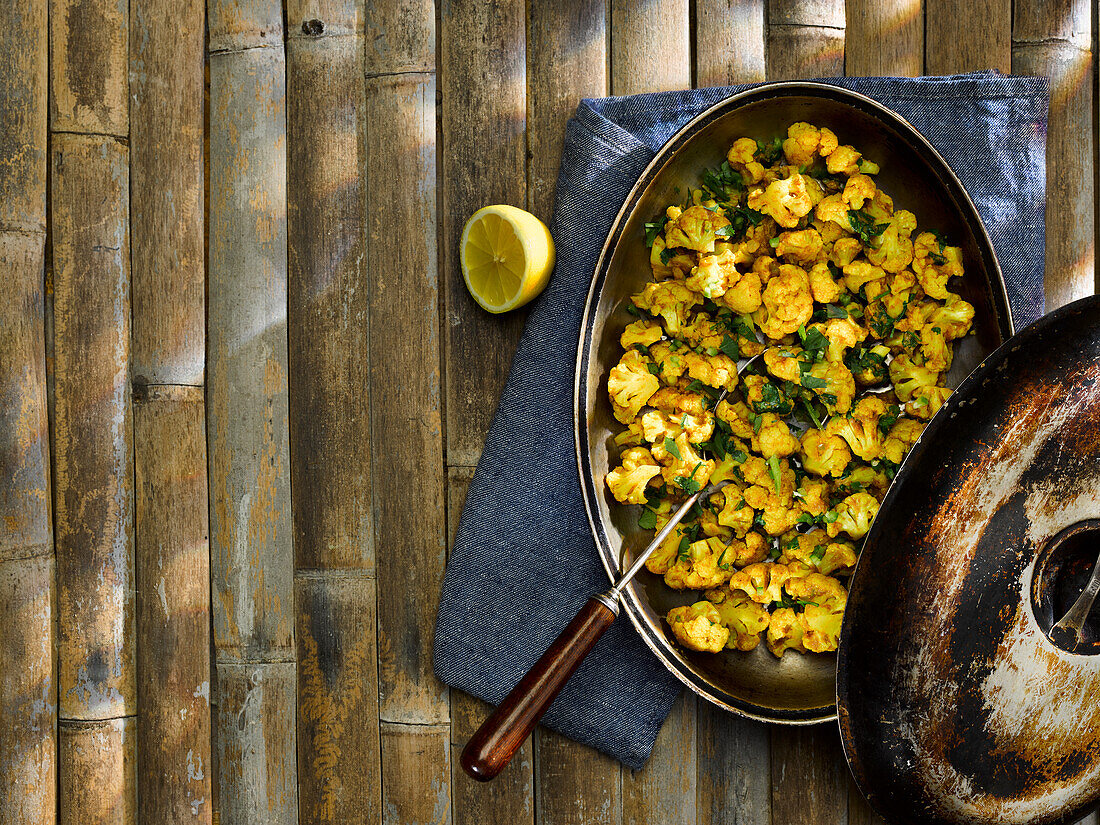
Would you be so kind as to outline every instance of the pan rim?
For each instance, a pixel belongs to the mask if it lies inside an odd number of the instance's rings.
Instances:
[[[681,147],[709,122],[747,104],[774,98],[804,96],[830,99],[863,110],[905,136],[910,143],[937,165],[964,218],[974,231],[976,243],[986,263],[991,301],[1000,309],[997,320],[1003,343],[1014,331],[1003,274],[986,227],[965,187],[940,153],[912,124],[894,111],[863,94],[831,84],[809,81],[783,81],[761,84],[731,95],[705,109],[680,128],[655,154],[628,193],[607,234],[590,283],[580,327],[574,378],[573,430],[577,469],[587,518],[600,560],[611,582],[616,582],[620,569],[594,499],[597,494],[588,449],[587,380],[595,311],[607,278],[609,263],[627,222],[645,189]],[[836,697],[831,705],[794,710],[766,708],[741,699],[703,680],[682,665],[665,637],[659,638],[642,619],[643,610],[636,587],[629,587],[622,593],[627,615],[646,645],[664,666],[695,694],[734,714],[754,720],[789,725],[811,725],[838,721]]]

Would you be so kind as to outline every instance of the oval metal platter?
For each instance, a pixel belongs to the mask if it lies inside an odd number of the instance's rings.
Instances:
[[[620,505],[607,493],[603,477],[618,461],[614,437],[622,428],[614,419],[606,391],[607,376],[620,357],[619,336],[632,318],[624,307],[651,277],[643,225],[698,185],[703,169],[720,163],[733,140],[746,135],[765,141],[786,134],[787,125],[801,120],[828,127],[882,167],[877,181],[899,207],[915,212],[920,227],[936,227],[962,248],[966,275],[955,289],[977,308],[973,334],[958,344],[948,384],[955,387],[976,364],[1011,335],[1012,325],[1003,282],[991,243],[971,200],[944,160],[910,124],[870,98],[832,86],[812,83],[767,84],[726,99],[693,119],[662,148],[633,188],[611,228],[594,276],[581,329],[575,387],[575,437],[581,483],[590,524],[604,565],[613,580],[652,535],[636,527],[640,508]],[[626,613],[655,655],[693,691],[720,707],[763,721],[804,724],[835,720],[835,654],[793,655],[777,660],[762,645],[750,654],[730,650],[718,655],[694,653],[672,645],[663,617],[671,607],[692,602],[694,594],[670,590],[660,578],[643,570],[624,595]]]
[[[860,789],[880,813],[893,823],[991,823],[1038,825],[1075,822],[1100,801],[1100,611],[1095,607],[1080,639],[1066,640],[1050,630],[1081,591],[1100,548],[1100,299],[1093,295],[1038,320],[989,357],[951,396],[906,461],[906,473],[896,479],[870,532],[854,576],[840,643],[838,695],[843,746]]]

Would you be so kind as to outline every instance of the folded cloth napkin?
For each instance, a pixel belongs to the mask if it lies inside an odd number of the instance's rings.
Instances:
[[[496,704],[505,696],[590,596],[609,586],[588,527],[575,461],[572,425],[575,354],[586,294],[605,237],[627,194],[655,153],[679,128],[709,106],[746,87],[730,87],[582,101],[567,128],[551,227],[558,254],[555,274],[531,312],[469,491],[443,583],[434,647],[435,672],[442,681]],[[1045,79],[984,73],[938,78],[847,78],[824,81],[869,95],[907,119],[943,154],[975,201],[1001,261],[1017,329],[1043,313],[1045,150],[1047,87]],[[681,685],[646,648],[626,617],[620,617],[596,646],[543,718],[548,727],[609,754],[635,770],[645,762]]]

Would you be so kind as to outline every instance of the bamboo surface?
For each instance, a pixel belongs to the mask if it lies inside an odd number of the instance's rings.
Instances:
[[[1096,20],[1089,0],[649,0],[532,0],[378,0],[33,0],[0,8],[0,281],[12,285],[0,307],[0,647],[0,699],[0,823],[400,823],[882,825],[849,778],[834,727],[774,727],[732,716],[687,693],[676,702],[647,764],[637,772],[541,727],[493,784],[475,784],[462,773],[457,756],[490,707],[435,680],[430,655],[444,562],[527,312],[491,317],[468,297],[457,259],[458,239],[471,212],[488,203],[514,203],[550,220],[566,122],[582,97],[795,78],[1000,70],[1049,76],[1046,286],[1048,310],[1094,291],[1097,212]]]

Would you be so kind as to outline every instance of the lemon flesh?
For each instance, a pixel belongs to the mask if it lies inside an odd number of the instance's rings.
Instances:
[[[463,274],[468,290],[477,302],[490,313],[501,313],[522,306],[538,295],[546,285],[553,269],[555,257],[553,241],[546,226],[533,214],[509,205],[491,205],[478,210],[465,225],[460,243],[460,257]]]

